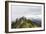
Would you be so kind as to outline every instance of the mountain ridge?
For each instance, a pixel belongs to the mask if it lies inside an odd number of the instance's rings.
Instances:
[[[27,18],[23,16],[24,17],[22,17],[18,19],[17,17],[15,22],[12,22],[12,28],[30,28],[41,27],[36,23],[31,20],[32,19],[27,19]]]

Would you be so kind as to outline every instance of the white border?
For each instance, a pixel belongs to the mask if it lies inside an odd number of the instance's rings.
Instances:
[[[43,10],[44,6],[41,4],[29,4],[17,3],[9,3],[9,25],[8,29],[9,27],[9,32],[21,31],[27,31],[32,30],[30,31],[35,30],[43,30],[44,26],[44,18],[43,14],[44,12],[44,8]],[[38,6],[42,6],[42,27],[36,28],[25,28],[15,29],[11,29],[11,5],[27,5]]]

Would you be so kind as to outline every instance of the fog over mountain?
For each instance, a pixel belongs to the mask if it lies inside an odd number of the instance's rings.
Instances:
[[[26,16],[26,18],[32,20],[32,22],[34,22],[40,24],[42,20],[41,21],[42,17],[41,15],[32,15],[29,17],[30,16]]]

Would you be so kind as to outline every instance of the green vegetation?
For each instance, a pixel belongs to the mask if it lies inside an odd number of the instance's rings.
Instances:
[[[20,18],[18,20],[18,18],[14,21],[16,22],[12,22],[12,28],[32,28],[39,27],[39,25],[37,24],[31,23],[33,22],[29,19],[26,19],[24,16]]]

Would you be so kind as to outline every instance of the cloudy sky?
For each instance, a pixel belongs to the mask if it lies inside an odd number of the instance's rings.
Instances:
[[[41,18],[41,13],[42,15],[41,11],[42,9],[41,8],[43,7],[39,6],[27,6],[23,5],[25,6],[19,5],[16,5],[12,6],[12,16],[11,17],[13,22],[16,18],[19,18],[23,16],[27,17],[28,19],[28,17],[33,18],[38,18],[36,17]]]

